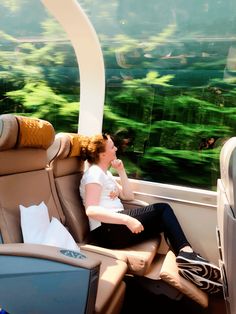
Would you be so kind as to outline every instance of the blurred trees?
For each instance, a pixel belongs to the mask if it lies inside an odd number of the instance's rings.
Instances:
[[[77,132],[79,105],[79,73],[73,49],[69,43],[64,33],[56,22],[42,13],[42,3],[33,1],[24,6],[25,0],[19,1],[4,2],[0,4],[1,10],[5,12],[4,18],[1,20],[0,41],[1,46],[0,55],[0,114],[13,113],[25,115],[29,115],[49,120],[58,131],[72,131]],[[7,23],[7,18],[10,15],[15,15],[24,23],[17,28],[11,28],[11,23]],[[23,15],[29,13],[28,10],[34,15],[36,21],[32,21],[32,15],[28,16],[24,20]],[[17,19],[11,18],[10,21],[13,21],[13,27]],[[32,22],[33,28],[29,27]],[[39,13],[37,17],[37,8]]]
[[[106,17],[114,11],[114,0],[107,4],[99,2],[100,14],[96,14],[95,25],[98,29],[103,48],[106,71],[106,94],[104,116],[104,130],[114,135],[119,147],[118,153],[124,160],[130,177],[166,183],[211,189],[216,189],[216,180],[219,176],[219,155],[221,147],[226,139],[236,134],[236,90],[235,80],[226,80],[224,74],[227,61],[227,52],[233,43],[216,39],[202,40],[197,33],[186,32],[187,18],[184,19],[185,33],[178,28],[178,21],[173,14],[174,8],[168,11],[168,19],[162,21],[145,19],[142,1],[130,0],[129,4],[136,3],[136,12],[125,18],[127,2],[119,1],[117,17],[120,23],[120,29],[114,26],[112,18],[107,19],[111,27],[106,32],[99,30]],[[37,1],[16,0],[11,2],[3,1],[0,5],[0,9],[5,11],[5,15],[0,21],[0,113],[13,113],[38,117],[50,121],[57,131],[77,132],[79,105],[79,72],[74,52],[61,28],[41,10]],[[14,19],[14,26],[6,22],[8,17],[15,14],[20,16],[24,27],[29,29],[28,35]],[[148,6],[148,14],[154,16],[159,4],[155,1],[155,6]],[[161,7],[160,16],[166,12],[165,5],[174,5],[175,1],[169,0]],[[206,145],[209,138],[214,138],[213,146]],[[27,14],[28,9],[33,15],[23,19]],[[140,14],[144,16],[141,22],[137,20]],[[201,37],[205,34],[201,23]],[[92,5],[90,0],[81,3]],[[27,1],[27,10],[23,6]],[[87,13],[92,15],[92,9]],[[141,23],[137,29],[137,22]],[[31,22],[34,27],[30,28]]]
[[[206,86],[199,88],[184,88],[176,89],[171,84],[171,76],[155,77],[152,71],[145,79],[134,79],[124,82],[121,89],[107,89],[107,105],[105,113],[104,125],[106,129],[115,133],[119,130],[125,129],[132,134],[132,145],[123,152],[124,157],[129,156],[129,160],[133,160],[136,167],[131,167],[129,173],[131,177],[167,183],[179,184],[189,186],[216,189],[216,181],[219,176],[219,156],[222,145],[228,138],[236,134],[236,126],[235,121],[236,113],[235,94],[236,90],[234,85],[221,82],[211,82]],[[211,137],[214,141],[213,145],[207,147],[206,143]]]

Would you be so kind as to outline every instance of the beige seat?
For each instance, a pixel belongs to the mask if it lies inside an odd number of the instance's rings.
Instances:
[[[84,250],[94,252],[109,252],[122,253],[126,255],[128,260],[128,272],[134,275],[139,284],[143,285],[153,293],[158,294],[165,294],[174,299],[178,299],[185,295],[197,302],[203,307],[208,307],[208,296],[194,285],[180,276],[179,276],[174,254],[170,250],[166,256],[161,256],[158,254],[160,239],[150,240],[135,246],[120,250],[111,250],[89,244],[89,226],[87,217],[79,195],[79,188],[80,180],[84,170],[84,163],[80,157],[81,144],[82,136],[78,134],[64,133],[60,133],[56,135],[54,143],[48,150],[48,156],[49,164],[53,170],[55,186],[53,189],[57,191],[68,225],[76,241],[87,244],[81,246]],[[136,201],[132,202],[128,202],[125,206],[134,207],[145,205],[143,202]]]
[[[79,188],[80,180],[84,170],[84,161],[79,157],[80,153],[81,141],[83,137],[77,134],[59,133],[56,137],[54,144],[49,148],[48,153],[49,164],[52,168],[55,180],[56,189],[67,221],[67,224],[76,241],[82,243],[87,243],[81,247],[87,250],[100,252],[104,251],[121,252],[127,256],[129,271],[130,273],[138,275],[144,275],[150,266],[157,252],[160,242],[160,238],[148,240],[142,243],[120,250],[111,250],[102,248],[89,244],[89,224],[79,193]],[[143,205],[145,202],[138,201],[129,202],[129,207],[137,207]]]
[[[217,183],[217,224],[218,244],[221,270],[223,279],[223,283],[224,295],[227,307],[227,313],[232,314],[236,312],[236,287],[234,281],[236,254],[235,243],[236,235],[236,137],[232,137],[225,142],[220,153],[220,177]]]
[[[50,217],[54,216],[66,225],[66,220],[56,193],[52,191],[51,181],[53,177],[50,169],[46,168],[47,160],[46,150],[52,144],[55,134],[51,124],[42,120],[10,115],[0,115],[0,228],[1,232],[0,257],[1,262],[0,281],[1,306],[11,313],[32,313],[35,308],[35,304],[31,304],[30,296],[21,287],[28,284],[32,294],[32,303],[33,299],[42,313],[55,313],[61,311],[57,308],[62,303],[67,311],[75,314],[75,306],[84,304],[83,313],[120,313],[125,293],[125,285],[123,278],[127,270],[126,258],[120,254],[115,255],[110,252],[97,253],[81,250],[81,254],[63,256],[63,250],[41,245],[24,244],[21,230],[19,205],[21,204],[27,207],[34,204],[38,204],[44,201],[48,208]],[[68,285],[64,284],[62,290],[56,280],[51,288],[50,283],[53,276],[67,278],[68,270],[64,264],[70,265],[70,272],[76,267],[81,271],[82,275],[75,273]],[[34,271],[45,266],[47,270],[32,278],[38,278],[36,287],[30,286],[29,275],[24,275],[36,261],[38,266],[34,267]],[[18,263],[11,260],[12,255],[16,257],[18,262],[22,261],[22,269],[28,260],[30,265],[24,273],[19,276]],[[60,271],[56,272],[52,269],[52,276],[48,276],[52,262],[55,269],[60,262]],[[47,299],[49,303],[55,301],[51,308],[41,308]],[[25,310],[19,306],[24,303],[32,308]],[[86,270],[87,282],[82,280],[83,270]],[[16,278],[24,277],[24,285]],[[51,259],[51,264],[46,266],[41,264],[47,262]],[[42,299],[38,293],[35,289],[41,289]],[[47,293],[52,293],[52,297],[48,298]],[[6,282],[6,272],[9,276]],[[27,294],[27,302],[24,301]],[[59,289],[61,294],[57,295]],[[15,278],[12,283],[11,278]],[[16,304],[14,309],[13,304]]]

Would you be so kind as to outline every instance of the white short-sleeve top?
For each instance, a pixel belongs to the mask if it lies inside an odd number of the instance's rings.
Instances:
[[[118,212],[124,209],[122,204],[118,196],[113,196],[116,194],[118,195],[118,187],[115,179],[112,174],[109,170],[105,172],[97,165],[91,165],[85,172],[82,177],[80,185],[80,194],[84,203],[85,197],[85,185],[91,183],[95,183],[101,185],[102,187],[100,202],[101,203],[97,204],[105,209],[110,210],[114,212]],[[89,218],[90,226],[91,231],[95,229],[101,225],[101,222],[93,219]]]

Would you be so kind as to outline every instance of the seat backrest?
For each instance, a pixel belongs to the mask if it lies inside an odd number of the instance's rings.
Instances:
[[[235,245],[236,233],[236,164],[236,137],[231,137],[224,145],[220,154],[220,177],[217,184],[217,218],[218,238],[218,242],[220,257],[220,263],[222,271],[224,287],[224,293],[229,312],[229,313],[236,313],[236,287],[234,283],[234,279],[236,256],[236,249]]]
[[[55,134],[53,126],[48,122],[40,119],[17,116],[8,114],[0,116],[0,226],[3,243],[18,243],[23,241],[20,223],[20,214],[19,205],[27,206],[40,204],[43,200],[48,208],[50,218],[53,216],[57,218],[64,224],[65,218],[59,203],[55,201],[51,189],[50,183],[52,175],[49,169],[46,169],[47,161],[47,148],[51,145],[54,140]]]
[[[236,217],[236,184],[236,137],[233,137],[228,140],[225,143],[222,148],[220,155],[220,176],[226,192],[230,207],[231,207],[234,215]]]
[[[84,162],[80,156],[81,150],[81,143],[83,139],[83,136],[75,133],[57,133],[53,144],[48,150],[48,157],[49,165],[52,169],[54,177],[56,188],[66,220],[67,224],[72,235],[77,242],[81,243],[85,243],[89,242],[89,223],[80,195],[79,189],[80,181],[84,171]]]

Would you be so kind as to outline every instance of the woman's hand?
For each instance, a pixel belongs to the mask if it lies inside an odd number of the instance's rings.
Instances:
[[[128,215],[127,220],[126,226],[130,229],[132,233],[136,233],[136,234],[141,232],[145,229],[144,228],[140,221],[135,218],[134,218],[130,216],[129,217]]]
[[[111,166],[119,172],[119,171],[124,170],[124,166],[122,160],[118,159],[114,159],[116,160],[111,161]]]
[[[117,171],[120,178],[120,183],[117,182],[117,185],[119,189],[119,197],[124,200],[132,200],[134,199],[134,195],[126,173],[124,165],[121,159],[115,159],[111,161],[111,166]]]

